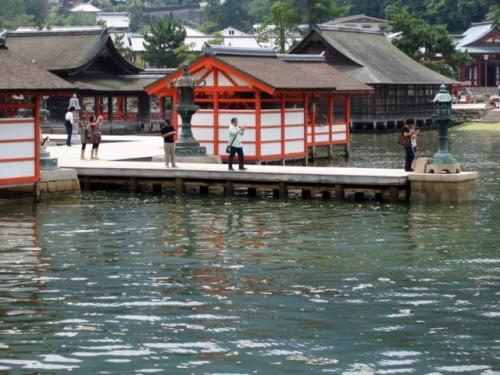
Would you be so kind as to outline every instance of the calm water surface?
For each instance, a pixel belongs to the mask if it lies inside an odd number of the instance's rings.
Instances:
[[[500,374],[500,133],[473,134],[452,132],[453,152],[468,170],[481,171],[477,203],[469,205],[415,206],[371,203],[233,198],[152,196],[96,192],[83,194],[82,199],[45,203],[35,208],[26,205],[0,210],[0,373],[25,374],[144,374],[155,373],[236,374],[327,373],[351,375],[386,374]],[[354,135],[353,166],[401,167],[403,156],[393,136]],[[435,149],[435,133],[426,133],[421,142],[424,154]]]

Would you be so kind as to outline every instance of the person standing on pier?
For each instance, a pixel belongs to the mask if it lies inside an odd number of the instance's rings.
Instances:
[[[65,115],[65,122],[64,122],[67,134],[67,138],[66,143],[67,146],[71,146],[72,132],[73,131],[74,119],[73,113],[75,109],[73,106],[70,106],[67,113]]]
[[[413,119],[408,119],[405,124],[402,130],[398,143],[402,145],[405,149],[405,171],[412,171],[412,163],[415,157],[415,154],[413,148],[412,141],[411,141],[415,131],[413,128],[415,124]]]
[[[90,142],[90,138],[91,132],[90,123],[94,123],[94,118],[95,117],[91,116],[88,119],[87,116],[83,116],[81,117],[80,118],[80,137],[82,146],[81,149],[81,155],[80,159],[82,160],[86,160],[84,155],[87,143]]]
[[[161,134],[164,139],[164,144],[165,164],[168,169],[170,163],[173,168],[176,168],[175,157],[175,138],[176,132],[169,119],[167,119],[165,125],[161,129]]]
[[[101,129],[101,127],[103,123],[103,115],[99,116],[95,122],[92,121],[90,125],[91,129],[91,135],[90,137],[92,145],[91,155],[91,159],[97,160],[98,159],[97,155],[102,136]]]
[[[234,160],[235,154],[238,154],[239,170],[247,170],[244,166],[244,156],[241,138],[245,130],[243,126],[239,126],[237,118],[231,118],[231,124],[229,128],[229,134],[228,141],[229,139],[229,144],[227,148],[227,152],[229,152],[229,156],[228,167],[230,171],[234,170],[232,166]]]

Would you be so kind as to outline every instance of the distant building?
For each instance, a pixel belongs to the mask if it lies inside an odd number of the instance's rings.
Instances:
[[[462,52],[467,52],[473,59],[472,63],[461,69],[461,80],[465,82],[468,86],[477,87],[490,87],[500,85],[500,26],[492,20],[487,22],[473,23],[464,33],[454,36],[456,44],[456,49]]]
[[[101,28],[84,28],[80,30],[71,27],[69,30],[50,30],[30,32],[8,32],[9,49],[13,52],[32,62],[41,68],[53,73],[71,84],[77,91],[83,113],[90,115],[103,115],[106,123],[125,124],[134,126],[151,121],[149,96],[144,92],[144,87],[163,75],[151,74],[145,74],[141,69],[136,67],[119,54],[106,30]],[[52,95],[48,100],[49,122],[61,122],[67,109],[68,99]]]
[[[118,31],[127,31],[130,26],[130,14],[126,12],[98,12],[96,18],[96,23],[103,23],[105,27],[114,29]]]
[[[351,108],[351,124],[353,128],[386,129],[401,127],[404,121],[409,118],[415,119],[420,125],[432,123],[432,114],[433,106],[431,102],[441,83],[452,84],[459,83],[425,67],[408,56],[387,40],[384,34],[379,31],[369,31],[324,25],[320,25],[308,33],[302,41],[290,51],[295,54],[325,53],[327,62],[349,76],[371,86],[375,89],[375,95],[368,97],[356,97],[352,99]]]
[[[76,12],[95,13],[101,12],[101,10],[90,3],[83,3],[85,4],[80,4],[72,8],[71,8],[70,12],[74,13]]]
[[[247,34],[239,30],[229,27],[220,32],[223,38],[223,45],[225,46],[243,48],[260,48],[261,46],[254,35]],[[144,62],[144,51],[145,53],[147,43],[142,35],[135,33],[125,34],[125,39],[128,43],[128,47],[131,51],[133,57],[132,60],[136,65],[149,68],[148,64]],[[215,36],[206,34],[185,25],[186,37],[184,42],[189,48],[191,52],[199,53],[203,50],[204,46],[215,39]]]
[[[388,21],[382,19],[369,16],[364,14],[360,14],[334,19],[323,24],[329,26],[344,28],[364,30],[370,31],[385,32],[388,27]]]

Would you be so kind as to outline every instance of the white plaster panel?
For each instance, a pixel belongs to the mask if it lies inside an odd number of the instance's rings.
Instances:
[[[4,123],[4,120],[0,125],[0,140],[28,139],[34,138],[34,123],[32,119],[27,119],[26,122],[20,123]]]
[[[271,128],[265,129],[267,128],[262,128],[261,131],[261,140],[264,141],[272,141],[276,140],[280,141],[281,139],[281,129],[279,128]]]
[[[255,110],[241,110],[239,111],[235,110],[229,111],[219,110],[219,127],[229,127],[231,119],[236,116],[240,125],[255,126]]]
[[[304,130],[303,126],[287,126],[285,129],[285,139],[291,139],[300,138],[304,138]]]
[[[25,158],[34,157],[34,142],[16,142],[14,143],[4,143],[0,144],[0,159]]]
[[[338,125],[333,125],[332,127],[332,131],[335,132],[346,132],[346,124],[340,124]]]
[[[280,141],[275,143],[266,143],[261,145],[261,155],[265,156],[272,155],[280,155],[281,153],[281,145]]]
[[[320,135],[316,135],[315,140],[315,142],[328,142],[329,140],[329,134],[322,134]]]
[[[3,179],[18,178],[27,177],[31,177],[35,176],[35,161],[21,161],[20,162],[16,162],[8,163],[10,162],[0,163],[0,181]]]
[[[192,118],[192,122],[191,120],[192,125],[214,125],[214,118],[213,111],[204,111],[202,112],[197,112]]]
[[[213,142],[214,137],[214,133],[213,128],[200,128],[192,127],[192,131],[195,138],[201,140],[212,140]]]
[[[234,86],[227,78],[224,74],[219,74],[218,77],[218,85],[222,87],[230,87]]]
[[[312,137],[310,134],[307,139],[308,139],[308,143],[312,143]]]
[[[255,144],[245,144],[243,145],[244,155],[247,156],[256,156],[256,151]],[[227,145],[225,142],[224,144],[220,143],[219,146],[219,155],[229,155],[226,153],[226,149]]]
[[[346,134],[344,133],[335,133],[337,134],[333,134],[332,137],[333,141],[346,141],[347,137],[346,139]]]
[[[214,86],[214,72],[212,72],[204,79],[206,82],[206,86]]]
[[[300,124],[304,124],[304,113],[303,109],[299,112],[296,111],[292,112],[287,111],[285,114],[285,124],[295,125]]]
[[[263,127],[266,126],[276,126],[281,125],[281,114],[279,113],[267,113],[263,111],[262,110],[261,117],[261,124]]]
[[[206,147],[207,155],[214,155],[214,147],[213,143],[204,142],[200,142],[200,145]]]
[[[304,151],[304,142],[302,141],[288,141],[286,142],[285,143],[285,152],[286,154],[299,153],[303,153]]]
[[[202,76],[206,73],[206,69],[201,69],[201,70],[193,74],[192,73],[192,78],[195,79],[201,79]]]

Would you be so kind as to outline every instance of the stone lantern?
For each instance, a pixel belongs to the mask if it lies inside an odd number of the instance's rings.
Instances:
[[[444,83],[443,83],[433,101],[435,104],[433,116],[434,120],[439,124],[438,151],[427,166],[426,171],[429,173],[461,173],[460,165],[454,157],[449,153],[448,128],[452,120],[452,98]]]
[[[181,156],[206,156],[206,147],[200,146],[200,143],[196,141],[193,135],[191,121],[192,117],[199,108],[194,102],[195,97],[194,90],[197,87],[203,87],[207,83],[203,80],[194,80],[189,73],[187,66],[183,66],[183,76],[180,78],[174,81],[174,86],[177,90],[179,99],[178,104],[173,107],[182,118],[181,131],[176,147],[176,155]]]

